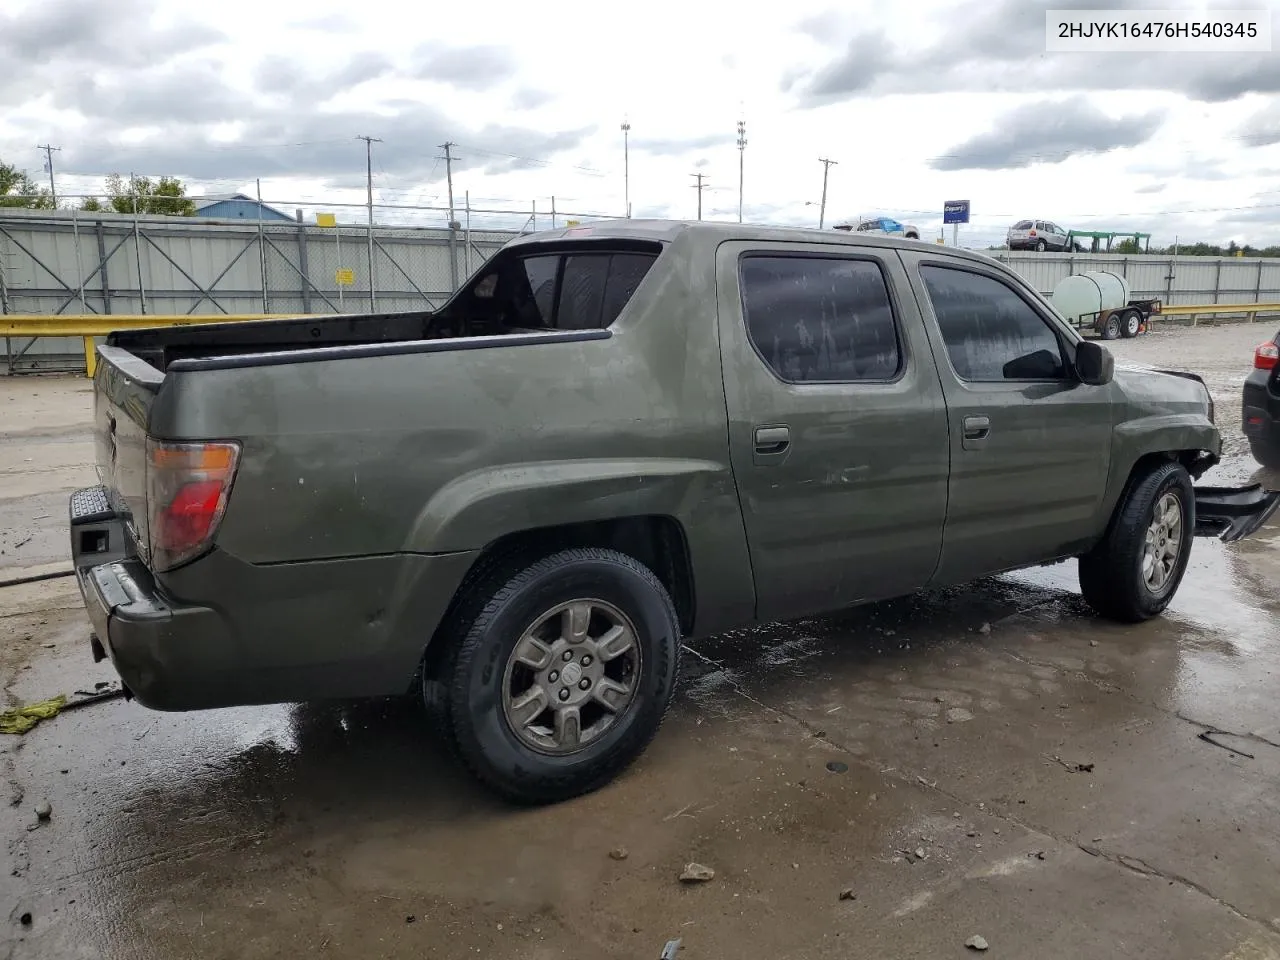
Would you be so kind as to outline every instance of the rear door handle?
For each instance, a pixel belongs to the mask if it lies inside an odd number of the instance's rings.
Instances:
[[[985,416],[967,416],[963,420],[964,440],[984,440],[990,435],[990,419]]]
[[[790,434],[789,427],[782,425],[780,426],[756,427],[754,433],[754,449],[757,454],[768,455],[780,454],[786,451],[790,443]]]

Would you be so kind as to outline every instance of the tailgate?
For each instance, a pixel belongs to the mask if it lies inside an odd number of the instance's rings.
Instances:
[[[146,458],[146,440],[150,411],[163,380],[163,373],[120,347],[101,346],[95,376],[94,407],[94,426],[98,478],[104,487],[111,508],[119,514],[142,556],[147,556]]]

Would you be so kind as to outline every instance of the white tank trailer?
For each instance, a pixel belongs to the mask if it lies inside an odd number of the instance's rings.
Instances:
[[[1151,314],[1160,312],[1160,300],[1132,300],[1129,286],[1124,277],[1111,272],[1097,271],[1068,276],[1058,283],[1051,294],[1051,302],[1063,317],[1081,329],[1091,329],[1106,340],[1133,337],[1146,330]]]

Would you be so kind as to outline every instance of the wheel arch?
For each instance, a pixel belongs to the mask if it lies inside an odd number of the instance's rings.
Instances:
[[[675,606],[682,633],[687,635],[693,630],[697,609],[693,562],[687,532],[678,518],[663,514],[644,514],[623,517],[567,523],[529,528],[505,534],[491,541],[477,555],[427,644],[423,667],[427,678],[434,678],[442,660],[446,644],[438,641],[451,626],[458,607],[473,587],[499,566],[528,563],[565,549],[593,547],[615,550],[633,558],[650,569],[668,591]]]
[[[1187,447],[1156,450],[1143,453],[1132,460],[1122,480],[1107,498],[1106,509],[1107,522],[1098,536],[1099,542],[1108,535],[1134,486],[1144,477],[1159,465],[1170,462],[1180,463],[1188,472],[1194,480],[1219,461],[1217,456],[1199,447]]]

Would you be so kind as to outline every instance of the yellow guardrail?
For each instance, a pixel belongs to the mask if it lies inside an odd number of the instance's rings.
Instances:
[[[293,318],[306,318],[309,314],[222,314],[174,315],[40,315],[6,314],[0,316],[0,337],[77,337],[82,339],[86,364],[87,376],[92,377],[96,367],[95,337],[105,336],[114,331],[178,326]]]
[[[1258,314],[1280,314],[1280,303],[1236,303],[1234,304],[1162,305],[1159,316],[1189,316],[1193,318],[1200,316],[1247,314],[1252,322]]]

